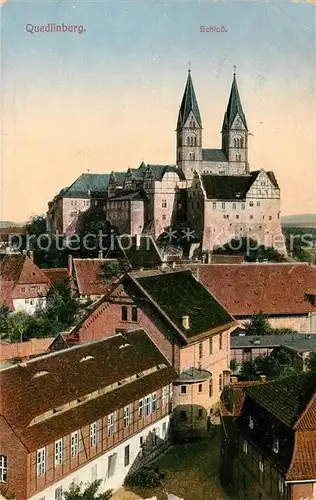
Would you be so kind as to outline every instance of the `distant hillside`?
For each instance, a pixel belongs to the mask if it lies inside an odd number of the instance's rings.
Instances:
[[[282,218],[282,225],[283,227],[287,227],[316,228],[316,214],[296,214],[298,215],[294,215],[284,216]]]

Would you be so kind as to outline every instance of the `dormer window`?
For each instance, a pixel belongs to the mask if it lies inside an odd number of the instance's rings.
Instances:
[[[278,438],[274,438],[273,441],[273,452],[277,454],[279,453],[279,440]]]
[[[249,426],[252,431],[254,428],[254,420],[250,414],[248,421]]]

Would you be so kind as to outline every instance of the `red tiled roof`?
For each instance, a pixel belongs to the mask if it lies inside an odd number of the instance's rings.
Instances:
[[[1,413],[30,452],[92,422],[170,383],[176,378],[177,374],[163,355],[150,339],[144,329],[121,334],[98,341],[67,349],[31,360],[23,365],[14,366],[0,371],[0,403]],[[97,397],[88,400],[84,403],[30,426],[30,422],[36,417],[104,387],[161,364],[166,365],[149,374],[122,385],[115,389]],[[48,372],[33,378],[42,372]],[[88,356],[92,357],[82,362]]]
[[[48,278],[35,264],[29,257],[19,254],[4,254],[0,256],[0,305],[5,304],[13,311],[13,299],[26,297],[29,298],[36,297],[39,295],[35,288],[30,288],[26,294],[21,291],[21,285],[29,285],[33,286],[42,285],[47,286],[51,283]],[[41,296],[45,295],[43,288],[41,291]]]
[[[6,344],[0,344],[0,361],[2,361],[17,358],[27,358],[31,356],[42,354],[46,352],[53,341],[53,337],[48,337],[41,339],[33,338],[26,342],[22,342]]]
[[[248,316],[260,312],[271,315],[286,314],[305,314],[316,311],[316,307],[309,301],[306,295],[310,289],[314,289],[316,284],[316,267],[308,264],[273,264],[203,265],[198,268],[198,278],[229,312],[234,316]]]
[[[50,281],[52,283],[58,283],[56,284],[63,283],[68,281],[72,278],[71,277],[67,268],[49,268],[45,269],[42,269],[42,271],[47,277]]]
[[[294,427],[295,428],[299,430],[306,430],[310,431],[311,430],[316,431],[316,393],[311,399],[305,410],[297,421]]]
[[[234,255],[227,255],[213,254],[211,257],[211,264],[235,264],[244,263],[245,261],[244,256]]]
[[[73,264],[75,276],[80,294],[85,295],[102,295],[106,293],[109,285],[104,279],[100,277],[104,265],[116,262],[116,260],[110,259],[73,259]]]
[[[294,481],[316,479],[316,427],[315,430],[307,431],[301,431],[297,430],[295,433],[295,438],[294,449],[290,466],[286,474],[286,480],[296,480]]]

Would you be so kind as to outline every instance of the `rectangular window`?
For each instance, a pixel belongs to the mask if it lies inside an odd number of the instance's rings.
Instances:
[[[146,396],[144,399],[144,415],[146,416],[150,415],[151,411],[151,396]]]
[[[244,211],[245,207],[245,203],[242,203],[241,206],[241,207]]]
[[[212,378],[210,378],[209,383],[209,397],[212,397],[213,389],[213,383]]]
[[[269,216],[269,220],[271,221],[272,220],[272,216]]]
[[[203,356],[203,344],[201,341],[199,344],[199,358],[200,360]]]
[[[126,447],[125,445],[124,452],[124,465],[125,467],[129,465],[130,461],[130,447],[128,444]]]
[[[97,422],[93,422],[90,426],[90,447],[95,447],[97,443]]]
[[[140,399],[139,402],[139,418],[142,418],[144,415],[144,404],[143,399]]]
[[[58,439],[60,440],[55,441],[55,447],[54,445],[55,453],[55,466],[61,465],[63,462],[63,439]]]
[[[38,450],[37,451],[37,476],[41,476],[41,475],[45,474],[46,468],[46,451],[45,447]]]
[[[166,199],[162,199],[162,208],[167,208],[167,200]]]
[[[133,322],[137,322],[138,320],[138,310],[136,306],[132,306],[132,320]]]
[[[200,384],[198,386],[198,392],[200,392],[201,394],[203,387],[203,386],[204,385]]]
[[[203,417],[203,411],[204,410],[200,409],[198,411],[198,417],[201,418]]]
[[[236,203],[233,203],[232,206],[232,207],[235,211],[236,207]]]
[[[8,478],[8,469],[7,456],[1,455],[0,456],[0,482],[2,483],[6,483]]]
[[[236,215],[236,219],[239,219],[239,215]]]
[[[219,390],[222,391],[222,374],[220,374],[219,377]]]
[[[261,206],[260,205],[260,201],[257,201],[257,207]]]
[[[164,386],[162,390],[162,406],[164,406],[168,404],[171,400],[171,393],[172,395],[171,389],[171,385],[167,385],[169,386]]]
[[[273,441],[273,452],[277,454],[279,453],[279,440],[276,438],[274,438]]]
[[[117,458],[117,453],[113,454],[108,457],[108,478],[112,477],[115,475],[115,471]]]
[[[181,392],[182,394],[186,394],[187,390],[186,392],[186,386],[185,385],[181,385]]]
[[[164,213],[162,216],[162,220],[165,221],[166,220],[166,216]]]
[[[71,434],[71,457],[78,455],[79,451],[79,431],[76,431]]]
[[[253,201],[250,201],[249,204],[250,207],[253,207],[254,206]]]
[[[181,410],[180,413],[180,415],[181,419],[186,420],[187,416],[187,412],[185,410]]]
[[[226,207],[226,203],[224,202],[222,202],[222,208],[224,211]]]
[[[63,491],[61,486],[55,489],[55,500],[62,500],[63,496]]]
[[[131,423],[131,407],[132,406],[128,405],[124,407],[124,428],[128,427]]]
[[[151,400],[151,412],[154,413],[157,409],[157,395],[155,392],[153,395],[152,393]]]
[[[162,427],[162,439],[165,439],[167,434],[167,423],[165,422],[163,422]]]
[[[213,350],[213,339],[211,336],[209,339],[209,354],[212,354]]]
[[[253,215],[250,215],[249,219],[250,217],[251,221],[253,219]]]
[[[219,350],[222,350],[223,346],[223,335],[221,332],[219,335]]]
[[[246,456],[248,453],[248,445],[247,441],[243,440],[243,452]]]
[[[114,435],[115,429],[115,412],[108,415],[108,437],[110,437]]]
[[[217,209],[216,208],[216,202],[213,202],[213,210]]]
[[[127,313],[127,308],[126,306],[122,306],[121,311],[121,317],[122,321],[127,321],[128,318]]]

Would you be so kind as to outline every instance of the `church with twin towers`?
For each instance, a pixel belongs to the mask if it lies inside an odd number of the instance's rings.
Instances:
[[[180,226],[190,228],[200,243],[199,250],[203,253],[208,253],[234,239],[249,238],[263,245],[276,248],[280,253],[286,253],[281,227],[280,208],[280,189],[276,178],[272,170],[251,168],[248,159],[248,144],[249,130],[237,83],[235,68],[227,105],[223,102],[223,122],[218,126],[222,136],[221,149],[208,148],[204,144],[202,116],[194,86],[191,71],[189,69],[176,124],[176,163],[164,165],[142,162],[138,168],[129,168],[124,172],[112,171],[106,180],[103,174],[83,174],[70,188],[64,188],[54,200],[61,198],[70,209],[59,215],[59,220],[66,220],[61,232],[71,234],[75,227],[76,214],[85,207],[102,203],[108,221],[122,233],[134,235],[150,234],[156,239],[166,232],[170,234]],[[83,201],[84,193],[76,204],[73,199],[79,191],[78,186],[89,185],[89,178],[96,188],[98,175],[102,186],[96,190],[105,193],[102,199],[94,194],[93,189],[86,188],[88,201]],[[51,203],[51,215],[57,203]],[[67,205],[67,196],[72,198]]]

